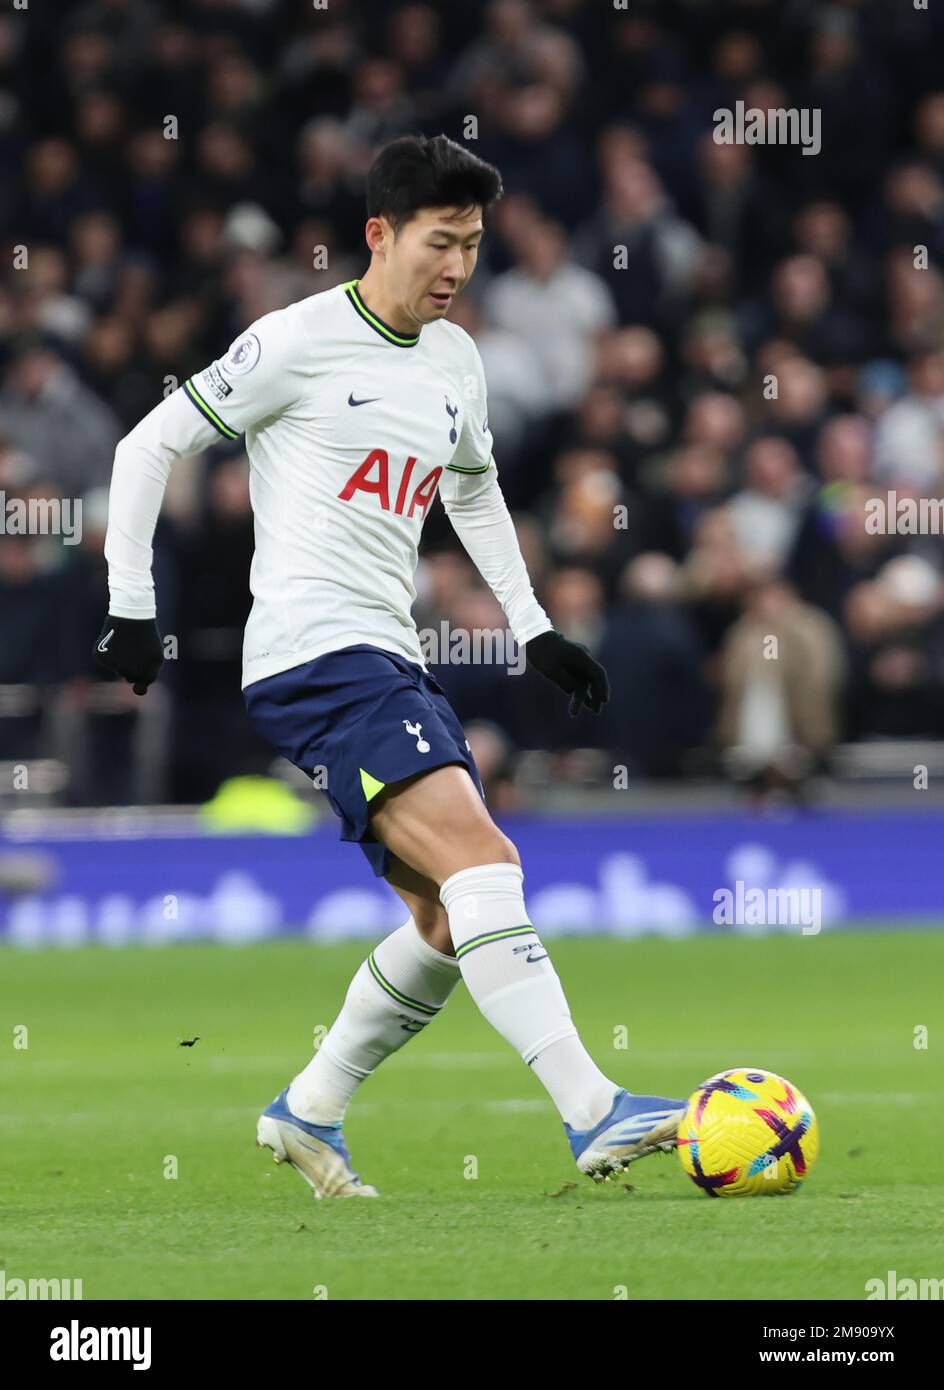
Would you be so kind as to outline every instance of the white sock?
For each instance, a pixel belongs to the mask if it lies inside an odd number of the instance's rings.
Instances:
[[[457,960],[436,950],[422,937],[412,918],[382,941],[358,969],[349,986],[341,1011],[309,1064],[292,1080],[287,1097],[290,1110],[301,1118],[317,1124],[340,1124],[353,1092],[382,1061],[396,1051],[437,1015],[461,977]]]
[[[500,863],[465,869],[451,876],[442,886],[439,896],[448,913],[450,930],[463,979],[482,1014],[535,1071],[566,1123],[578,1131],[590,1128],[605,1116],[619,1087],[601,1072],[580,1042],[559,978],[526,912],[522,888],[523,872],[516,864]]]

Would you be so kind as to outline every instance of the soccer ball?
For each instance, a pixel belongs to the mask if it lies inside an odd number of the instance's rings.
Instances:
[[[678,1130],[678,1153],[683,1167],[695,1184],[711,1197],[724,1196],[776,1195],[793,1191],[807,1175],[819,1151],[819,1129],[813,1109],[799,1090],[777,1074],[756,1068],[737,1068],[721,1072],[701,1084],[691,1096]]]

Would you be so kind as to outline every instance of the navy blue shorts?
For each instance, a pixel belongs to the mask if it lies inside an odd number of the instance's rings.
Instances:
[[[392,855],[372,834],[369,824],[369,802],[386,786],[427,770],[456,762],[467,769],[484,800],[481,782],[462,728],[438,682],[417,664],[365,643],[322,655],[310,662],[250,684],[243,691],[247,711],[255,728],[286,758],[322,786],[342,824],[341,840],[359,842],[377,876],[388,873]]]

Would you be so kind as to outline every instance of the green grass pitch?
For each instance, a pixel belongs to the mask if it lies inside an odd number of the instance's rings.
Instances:
[[[800,938],[550,942],[582,1038],[604,1071],[633,1090],[685,1096],[707,1075],[731,1065],[754,1065],[783,1073],[806,1093],[820,1117],[823,1150],[807,1184],[789,1197],[710,1201],[689,1182],[674,1155],[652,1155],[599,1188],[574,1169],[559,1120],[537,1080],[478,1013],[461,983],[440,1018],[379,1069],[354,1098],[345,1131],[357,1170],[382,1191],[380,1201],[315,1202],[301,1177],[254,1146],[255,1116],[310,1056],[313,1026],[330,1024],[366,946],[276,942],[262,946],[0,951],[0,1084],[3,1138],[0,1186],[0,1266],[9,1278],[82,1278],[85,1298],[598,1299],[628,1298],[863,1299],[869,1278],[943,1276],[939,1149],[942,1066],[938,1024],[944,933],[878,930]],[[14,1028],[26,1024],[29,1048],[13,1048]],[[930,1028],[928,1047],[915,1047],[915,1028]],[[613,1047],[620,1024],[628,1031],[628,1047]],[[178,1162],[178,1177],[164,1177],[169,1154]]]

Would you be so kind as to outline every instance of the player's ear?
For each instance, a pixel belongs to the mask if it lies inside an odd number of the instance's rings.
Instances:
[[[388,246],[391,235],[389,226],[382,217],[370,217],[367,222],[365,228],[365,240],[372,253],[383,255]]]

